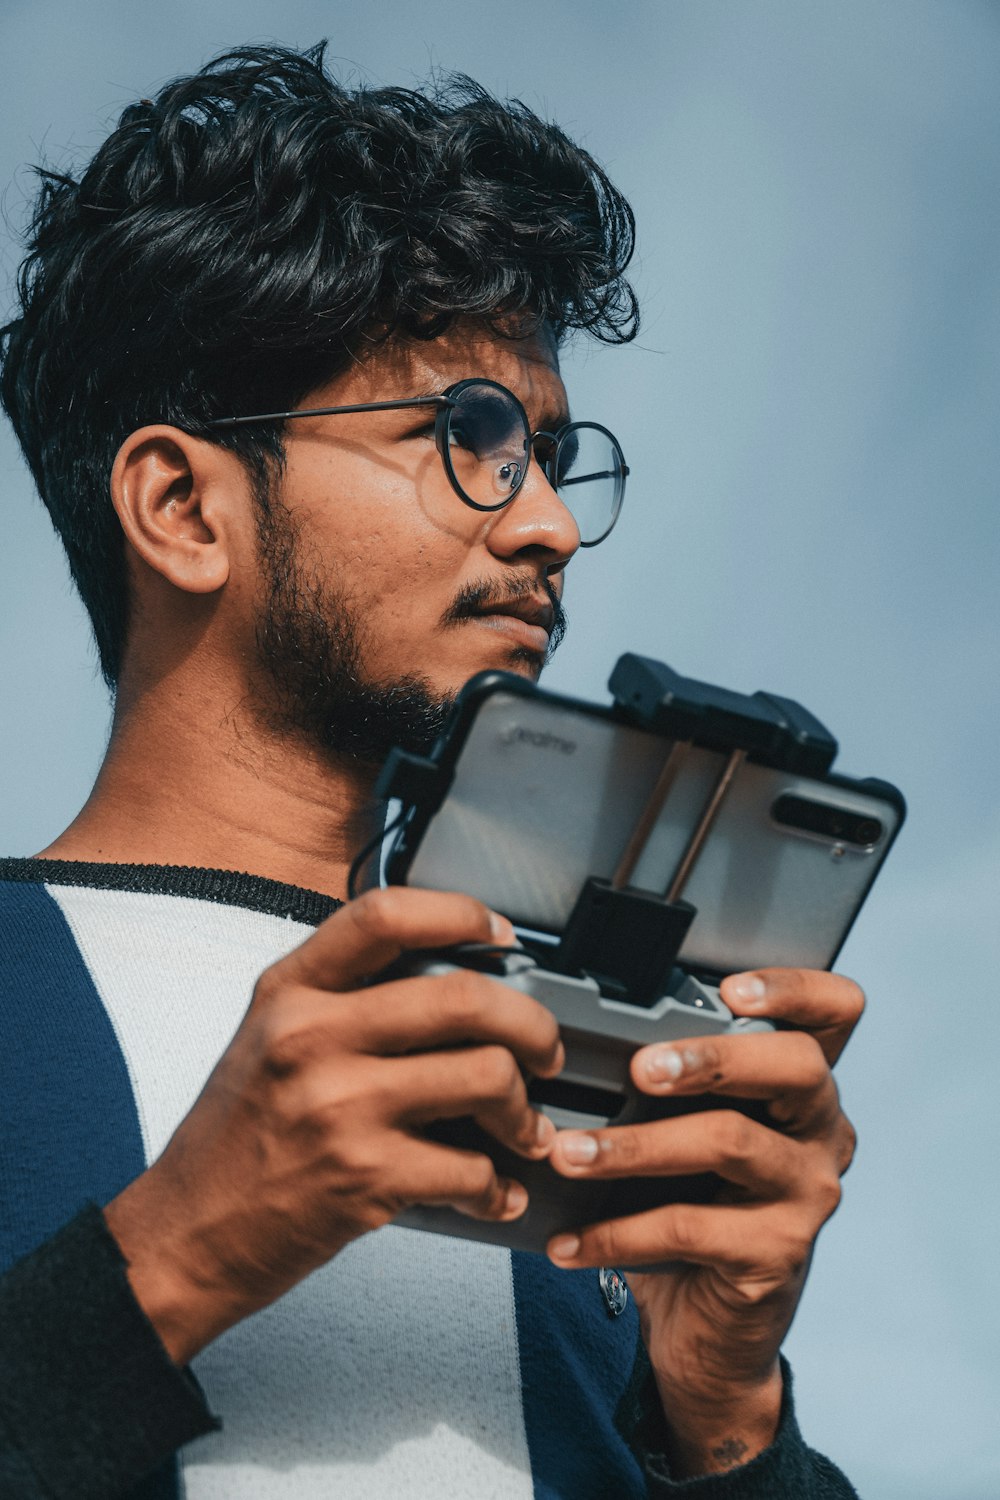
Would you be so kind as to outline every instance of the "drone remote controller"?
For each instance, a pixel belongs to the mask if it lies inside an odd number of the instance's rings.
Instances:
[[[636,1091],[629,1074],[630,1057],[641,1046],[708,1035],[771,1031],[769,1022],[734,1017],[719,997],[718,989],[676,968],[660,1000],[646,1008],[604,996],[594,977],[574,977],[540,966],[524,950],[468,957],[461,951],[424,954],[405,968],[408,975],[441,976],[472,965],[543,1003],[557,1019],[566,1053],[566,1065],[557,1079],[528,1079],[528,1099],[559,1128],[590,1129],[633,1124],[720,1105],[756,1110],[758,1106],[712,1096],[655,1098]],[[501,1225],[474,1220],[451,1209],[417,1206],[408,1210],[396,1221],[405,1226],[507,1244],[512,1248],[542,1252],[553,1234],[602,1219],[632,1213],[673,1200],[705,1201],[715,1193],[719,1180],[710,1174],[649,1181],[637,1179],[597,1182],[562,1178],[544,1161],[529,1161],[503,1146],[469,1119],[437,1123],[429,1132],[437,1141],[489,1154],[500,1174],[524,1183],[530,1205],[521,1219]]]
[[[530,943],[509,950],[468,947],[411,954],[382,978],[477,968],[546,1005],[559,1024],[566,1051],[566,1067],[557,1079],[528,1078],[528,1098],[560,1128],[590,1129],[633,1124],[714,1108],[738,1109],[767,1123],[766,1103],[714,1095],[649,1097],[632,1086],[629,1068],[634,1051],[650,1043],[774,1029],[765,1021],[734,1018],[717,989],[725,974],[772,966],[829,969],[903,822],[906,806],[896,788],[882,781],[852,779],[831,771],[838,744],[802,705],[767,692],[746,696],[680,676],[665,664],[631,654],[620,658],[610,680],[614,704],[602,707],[543,691],[519,676],[482,673],[462,689],[451,724],[428,757],[392,751],[375,786],[375,797],[401,804],[386,874],[391,882],[467,892],[509,918]],[[467,1118],[434,1123],[427,1133],[438,1140],[490,1155],[500,1174],[525,1184],[530,1204],[522,1218],[503,1224],[480,1222],[449,1208],[413,1207],[399,1218],[404,1225],[541,1252],[553,1234],[677,1201],[709,1201],[721,1187],[715,1174],[606,1181],[563,1178],[546,1162],[523,1159]]]

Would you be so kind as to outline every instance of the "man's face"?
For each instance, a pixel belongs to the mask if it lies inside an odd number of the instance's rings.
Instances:
[[[303,419],[287,425],[285,474],[260,534],[264,589],[258,604],[256,632],[270,719],[306,733],[329,749],[379,761],[394,742],[424,749],[438,733],[457,690],[477,671],[496,667],[536,678],[562,631],[562,571],[580,543],[575,523],[535,462],[511,505],[488,515],[470,508],[452,490],[434,441],[435,407]],[[502,339],[464,323],[435,341],[396,340],[303,400],[302,406],[344,405],[438,393],[462,378],[481,376],[501,383],[519,396],[532,429],[555,430],[569,418],[553,343],[544,330],[527,339]]]

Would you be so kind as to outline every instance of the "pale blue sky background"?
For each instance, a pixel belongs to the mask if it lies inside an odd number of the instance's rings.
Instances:
[[[822,1236],[808,1294],[787,1346],[797,1371],[800,1417],[811,1442],[839,1460],[865,1497],[898,1500],[994,1500],[1000,1490],[1000,1181],[998,1154],[1000,802],[997,795],[1000,320],[1000,5],[994,0],[571,0],[516,0],[485,8],[454,0],[363,7],[334,0],[176,0],[170,4],[0,0],[0,177],[9,224],[23,221],[27,161],[76,162],[93,151],[125,103],[230,44],[273,39],[305,45],[326,34],[343,74],[411,84],[435,65],[467,71],[498,92],[517,94],[584,140],[632,199],[640,228],[636,276],[646,315],[638,347],[577,351],[565,363],[577,415],[599,418],[620,435],[635,474],[628,509],[611,543],[573,564],[568,587],[571,629],[549,684],[597,697],[619,652],[639,648],[686,672],[748,691],[762,686],[804,700],[841,738],[841,769],[895,779],[910,799],[911,819],[842,959],[870,993],[870,1010],[839,1071],[862,1144],[841,1211]],[[84,618],[8,430],[0,434],[0,847],[32,853],[63,827],[85,796],[102,752],[108,714]],[[18,251],[3,239],[0,261],[9,274]]]

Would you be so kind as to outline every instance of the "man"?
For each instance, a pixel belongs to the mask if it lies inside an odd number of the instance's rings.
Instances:
[[[116,708],[109,750],[89,802],[40,857],[0,863],[4,1028],[0,1417],[5,1495],[172,1496],[209,1496],[844,1496],[850,1485],[799,1438],[779,1349],[853,1144],[829,1070],[861,1013],[857,988],[830,975],[775,971],[729,978],[723,994],[736,1012],[789,1020],[796,1030],[640,1051],[632,1075],[644,1091],[749,1094],[770,1102],[769,1126],[724,1109],[633,1129],[559,1133],[527,1103],[523,1073],[558,1074],[564,1054],[546,1009],[483,975],[385,980],[381,972],[408,949],[513,938],[509,922],[464,895],[373,889],[342,908],[348,865],[384,815],[371,788],[390,744],[429,745],[463,681],[488,666],[536,676],[561,630],[563,571],[581,542],[598,541],[615,519],[623,473],[595,510],[563,482],[575,446],[556,350],[572,328],[618,342],[635,333],[629,208],[591,159],[520,106],[503,107],[469,84],[435,99],[403,91],[345,93],[313,54],[248,49],[130,108],[81,179],[47,178],[21,283],[22,315],[6,331],[3,395],[91,616]],[[544,1258],[392,1227],[407,1204],[439,1202],[499,1223],[524,1212],[526,1193],[484,1157],[431,1142],[422,1126],[462,1115],[567,1177],[718,1172],[732,1187],[716,1205],[666,1208],[557,1238]],[[621,1316],[611,1316],[596,1268],[646,1265]]]

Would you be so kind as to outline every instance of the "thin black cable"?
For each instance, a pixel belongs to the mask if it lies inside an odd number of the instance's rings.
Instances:
[[[391,821],[382,827],[362,848],[356,856],[350,868],[347,884],[347,895],[349,900],[355,899],[358,894],[357,883],[367,861],[376,848],[380,847],[389,836],[397,830],[404,820],[408,809],[404,806]]]

